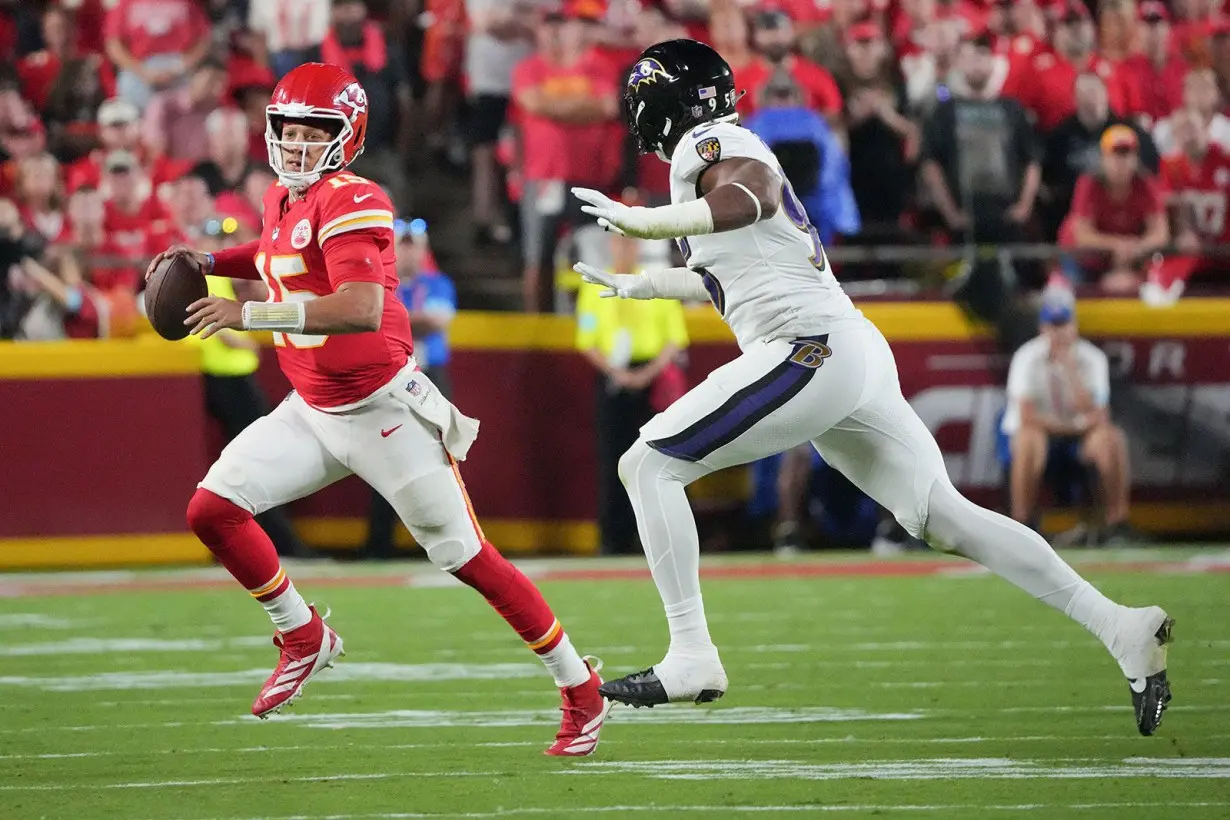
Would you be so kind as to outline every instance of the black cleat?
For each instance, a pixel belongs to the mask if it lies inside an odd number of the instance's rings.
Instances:
[[[1162,721],[1163,714],[1172,697],[1165,668],[1159,672],[1142,679],[1128,680],[1138,728],[1141,734],[1145,736],[1153,735]],[[1155,636],[1160,646],[1164,646],[1171,641],[1171,633],[1174,623],[1173,618],[1167,618],[1158,629]]]
[[[652,668],[623,677],[608,681],[599,687],[599,693],[606,699],[639,708],[643,706],[651,708],[656,705],[669,703],[670,699],[667,694],[663,685]],[[725,691],[714,689],[702,689],[694,699],[695,703],[706,703],[715,701],[722,697]]]

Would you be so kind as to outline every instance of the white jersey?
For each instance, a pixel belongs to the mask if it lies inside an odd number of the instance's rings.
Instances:
[[[1001,424],[1002,433],[1013,435],[1020,427],[1020,401],[1031,400],[1040,412],[1051,414],[1063,422],[1074,422],[1078,414],[1072,387],[1062,367],[1050,359],[1050,343],[1046,337],[1040,335],[1021,346],[1012,357],[1007,382],[1007,406]],[[1108,359],[1103,350],[1081,338],[1075,342],[1073,351],[1082,388],[1090,394],[1095,407],[1104,407],[1108,404],[1110,388]]]
[[[701,274],[714,304],[735,335],[741,349],[747,350],[752,343],[775,339],[804,337],[824,333],[839,322],[862,317],[835,279],[818,236],[770,148],[751,131],[731,123],[709,123],[698,126],[680,140],[672,155],[670,177],[672,201],[678,203],[698,199],[698,181],[705,168],[724,159],[743,157],[757,160],[774,169],[783,180],[781,206],[773,216],[739,230],[678,239],[686,265]]]

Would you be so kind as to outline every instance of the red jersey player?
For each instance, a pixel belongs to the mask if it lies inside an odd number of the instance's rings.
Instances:
[[[188,507],[189,525],[232,575],[264,606],[275,624],[280,660],[251,708],[258,717],[268,716],[298,696],[307,682],[342,653],[342,640],[301,597],[280,565],[272,543],[252,516],[315,491],[353,472],[383,494],[436,565],[480,592],[540,657],[562,690],[564,719],[549,755],[587,755],[593,751],[608,707],[596,690],[602,681],[575,649],[536,587],[483,537],[456,467],[477,434],[477,422],[462,415],[417,368],[407,314],[394,295],[396,281],[392,204],[379,186],[344,169],[361,152],[368,119],[366,92],[350,73],[334,65],[314,63],[295,68],[278,83],[267,111],[266,137],[271,164],[279,179],[265,195],[261,239],[210,256],[178,245],[157,256],[150,268],[172,253],[194,260],[203,273],[265,281],[268,301],[240,303],[212,296],[191,304],[186,324],[203,338],[224,328],[272,331],[281,367],[294,388],[288,399],[233,439],[199,485]]]

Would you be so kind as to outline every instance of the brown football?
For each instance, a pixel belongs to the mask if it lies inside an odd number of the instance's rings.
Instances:
[[[148,280],[144,293],[144,301],[147,317],[158,334],[168,340],[180,340],[187,336],[190,329],[183,323],[187,317],[186,308],[194,302],[208,295],[206,280],[190,257],[176,255],[162,260]]]

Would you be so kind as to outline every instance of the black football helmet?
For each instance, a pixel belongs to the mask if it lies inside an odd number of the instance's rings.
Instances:
[[[642,153],[655,152],[667,161],[680,138],[697,124],[734,117],[737,98],[733,74],[727,62],[712,48],[695,40],[677,39],[654,44],[641,54],[627,79],[624,97],[625,113],[630,130],[637,139]]]

